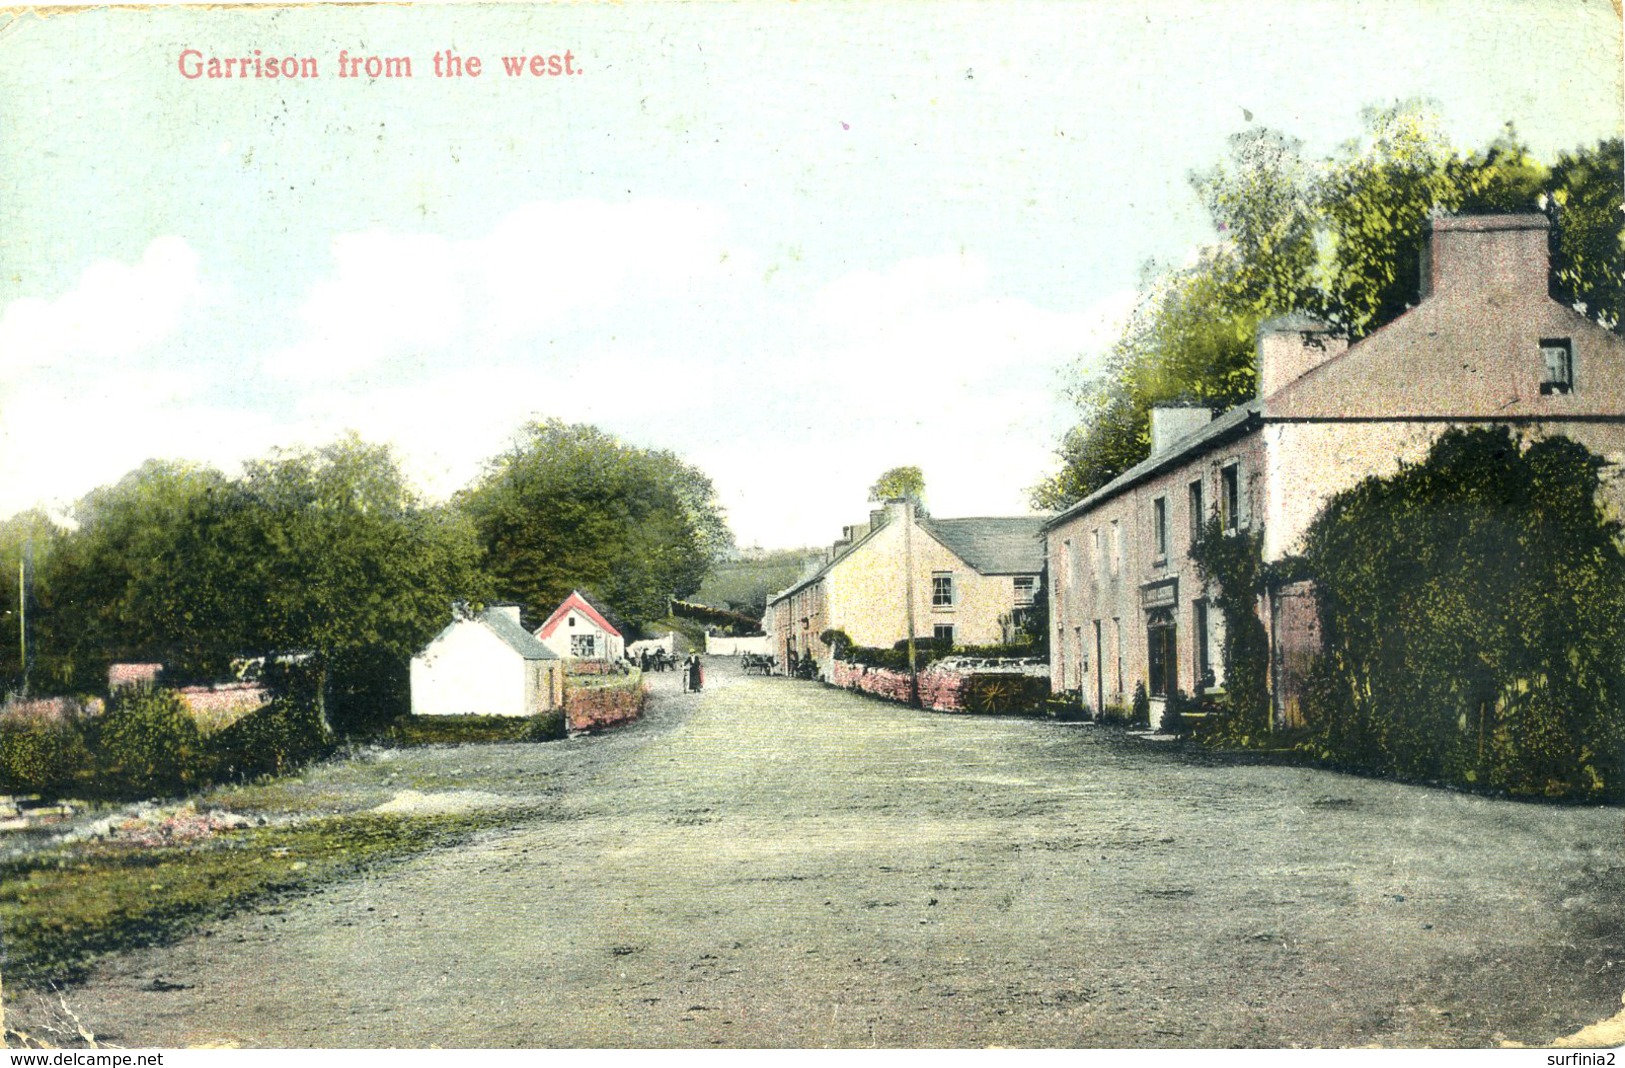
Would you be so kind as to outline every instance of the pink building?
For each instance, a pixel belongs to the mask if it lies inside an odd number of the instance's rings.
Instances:
[[[1352,346],[1320,324],[1299,316],[1275,320],[1259,330],[1259,398],[1214,418],[1206,409],[1172,408],[1153,411],[1151,456],[1046,524],[1046,555],[1051,581],[1051,672],[1055,691],[1077,691],[1092,708],[1128,703],[1137,683],[1145,683],[1156,720],[1166,693],[1222,688],[1222,623],[1188,556],[1196,529],[1212,514],[1229,530],[1262,529],[1266,561],[1291,555],[1328,498],[1369,476],[1391,474],[1401,461],[1416,461],[1452,426],[1507,425],[1524,437],[1567,435],[1606,459],[1604,502],[1618,516],[1625,505],[1625,340],[1548,297],[1548,221],[1541,215],[1447,217],[1434,222],[1423,267],[1424,289],[1418,306]],[[1313,599],[1297,586],[1276,591],[1260,605],[1278,669],[1315,642]],[[1276,714],[1289,723],[1297,716],[1289,673],[1277,671]]]

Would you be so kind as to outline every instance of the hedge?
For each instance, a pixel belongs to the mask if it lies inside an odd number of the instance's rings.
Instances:
[[[1331,501],[1306,534],[1305,565],[1317,584],[1324,648],[1304,697],[1309,752],[1322,760],[1374,773],[1513,795],[1625,800],[1625,556],[1619,523],[1606,518],[1597,503],[1601,460],[1568,438],[1541,439],[1524,450],[1504,427],[1448,432],[1420,464],[1404,465],[1393,478],[1370,478]]]

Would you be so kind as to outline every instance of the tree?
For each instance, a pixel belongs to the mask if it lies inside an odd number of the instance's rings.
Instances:
[[[480,567],[480,548],[473,523],[455,508],[423,506],[414,496],[389,448],[366,444],[353,435],[320,449],[275,453],[271,458],[246,464],[241,488],[249,503],[248,523],[256,552],[239,560],[256,597],[250,629],[256,652],[308,652],[318,710],[341,730],[388,718],[406,709],[408,660],[447,622],[453,600],[486,598],[491,587]]]
[[[896,499],[907,499],[915,505],[916,512],[922,515],[927,514],[924,502],[925,481],[921,469],[916,466],[900,466],[885,470],[869,488],[868,500],[880,502]]]
[[[1549,206],[1555,217],[1552,257],[1554,299],[1582,308],[1590,318],[1616,331],[1625,326],[1625,213],[1625,143],[1616,137],[1590,148],[1561,154],[1551,171]]]
[[[245,587],[243,563],[256,549],[241,521],[245,503],[238,488],[213,468],[183,463],[150,460],[114,484],[89,492],[72,510],[77,529],[63,537],[45,574],[52,601],[42,615],[41,653],[56,660],[55,683],[75,689],[101,689],[107,663],[118,660],[150,660],[166,664],[172,676],[218,677],[251,639],[253,594]]]
[[[669,452],[636,448],[592,426],[567,424],[555,419],[526,426],[509,450],[489,463],[481,480],[460,498],[482,541],[498,595],[520,602],[535,619],[548,613],[576,587],[598,597],[635,624],[665,616],[669,597],[687,597],[699,588],[716,554],[732,543],[710,479]]]
[[[1209,213],[1218,241],[1200,252],[1195,263],[1142,282],[1143,297],[1104,365],[1071,390],[1080,417],[1058,446],[1059,470],[1032,490],[1034,506],[1062,510],[1148,456],[1150,408],[1162,404],[1204,405],[1218,411],[1250,399],[1256,391],[1255,334],[1261,322],[1281,314],[1306,310],[1358,339],[1402,314],[1419,299],[1421,258],[1429,219],[1437,212],[1529,212],[1546,205],[1556,218],[1553,239],[1553,295],[1607,326],[1619,328],[1625,284],[1625,181],[1618,139],[1561,158],[1549,169],[1533,158],[1511,125],[1482,150],[1463,151],[1451,144],[1435,114],[1413,101],[1365,112],[1363,133],[1318,167],[1305,164],[1296,140],[1267,130],[1232,136],[1228,160],[1191,180]]]
[[[55,570],[57,551],[66,532],[41,511],[33,510],[0,521],[0,619],[4,624],[0,637],[0,690],[21,689],[25,673],[22,658],[27,652],[29,685],[51,689],[64,668],[48,652],[42,658],[40,639],[50,632],[51,616],[56,603]],[[26,647],[23,632],[26,615]]]
[[[1402,314],[1419,299],[1421,258],[1429,220],[1435,212],[1491,213],[1538,210],[1547,170],[1532,158],[1510,125],[1485,150],[1463,154],[1451,145],[1435,114],[1414,101],[1389,108],[1366,111],[1364,136],[1345,145],[1341,156],[1329,163],[1319,198],[1330,249],[1329,276],[1318,311],[1356,337],[1364,336]]]

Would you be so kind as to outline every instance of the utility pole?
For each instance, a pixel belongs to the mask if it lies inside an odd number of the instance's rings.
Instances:
[[[28,560],[31,555],[31,541],[25,542],[24,551],[19,560],[19,641],[21,680],[21,696],[24,700],[28,697],[29,681],[29,673],[26,612],[27,598],[26,573]]]
[[[903,512],[904,529],[907,642],[907,655],[911,686],[910,703],[917,706],[919,702],[917,659],[915,636],[915,590],[912,551],[913,501],[905,498]]]

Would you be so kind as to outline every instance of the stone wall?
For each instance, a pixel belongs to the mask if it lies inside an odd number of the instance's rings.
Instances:
[[[642,712],[646,698],[646,692],[639,674],[611,684],[585,686],[572,684],[566,687],[564,700],[567,728],[573,731],[599,730],[636,719]]]
[[[267,687],[256,683],[223,683],[218,685],[177,687],[173,690],[202,731],[209,733],[222,729],[269,703],[272,695]]]
[[[905,671],[867,666],[836,660],[831,685],[902,703],[910,703],[912,690],[909,674]],[[948,671],[939,671],[929,668],[919,673],[919,692],[921,707],[937,711],[961,711],[965,709],[964,692],[970,676]]]

